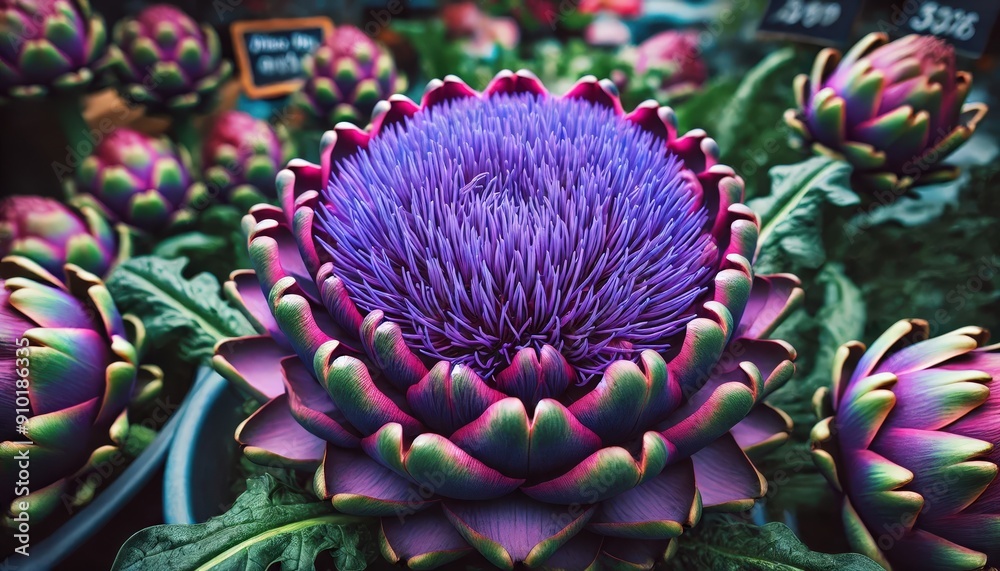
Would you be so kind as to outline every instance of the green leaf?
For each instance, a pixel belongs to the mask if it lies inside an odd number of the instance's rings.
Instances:
[[[137,316],[145,324],[148,338],[158,347],[174,341],[178,343],[181,359],[192,362],[210,358],[215,344],[222,339],[254,334],[254,330],[244,316],[226,303],[220,295],[220,284],[211,274],[201,273],[190,279],[184,277],[183,272],[187,262],[186,258],[168,259],[152,256],[144,256],[130,259],[116,268],[107,281],[107,286],[120,310]]]
[[[759,214],[762,224],[758,244],[757,270],[764,273],[775,271],[796,272],[802,268],[817,269],[826,261],[826,254],[822,238],[822,231],[826,204],[843,207],[859,204],[861,199],[850,188],[851,167],[848,163],[825,157],[815,157],[796,164],[771,168],[772,188],[770,195],[749,201],[749,206]]]
[[[729,92],[731,96],[724,106],[720,108],[716,119],[709,117],[697,123],[680,123],[686,129],[698,127],[705,128],[719,143],[722,163],[732,166],[746,181],[747,196],[754,197],[766,194],[768,186],[768,170],[776,165],[790,164],[802,159],[802,152],[790,146],[791,132],[783,118],[786,109],[795,107],[793,84],[794,77],[810,67],[813,55],[807,50],[797,52],[791,48],[785,48],[771,54],[746,73],[738,87]]]
[[[723,76],[712,80],[702,90],[694,94],[675,107],[678,123],[683,130],[698,127],[705,128],[712,136],[717,136],[718,130],[715,126],[720,116],[730,103],[740,84],[739,78],[731,76]]]
[[[882,567],[867,557],[854,553],[833,555],[811,551],[783,524],[775,523],[759,526],[723,518],[710,518],[678,539],[678,552],[665,568],[672,570],[709,569],[718,571],[882,571]]]
[[[247,489],[226,513],[201,524],[189,525],[163,525],[151,527],[134,534],[121,548],[113,566],[113,571],[195,571],[222,570],[265,571],[274,563],[280,563],[282,571],[314,569],[315,558],[321,553],[330,549],[338,571],[362,571],[374,557],[372,532],[365,519],[336,513],[329,502],[317,500],[311,493],[294,489],[266,474],[247,481]]]

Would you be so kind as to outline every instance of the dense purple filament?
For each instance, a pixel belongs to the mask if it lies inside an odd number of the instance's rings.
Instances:
[[[718,248],[706,227],[708,213],[698,203],[693,176],[678,159],[665,151],[664,142],[602,107],[585,101],[523,95],[460,99],[422,111],[401,126],[391,127],[372,140],[367,150],[344,161],[330,181],[319,216],[320,236],[353,300],[363,313],[379,309],[402,329],[408,344],[429,357],[468,364],[486,378],[507,365],[519,348],[552,345],[584,376],[600,373],[609,361],[635,357],[640,349],[666,350],[672,337],[695,315],[694,303],[711,278]]]

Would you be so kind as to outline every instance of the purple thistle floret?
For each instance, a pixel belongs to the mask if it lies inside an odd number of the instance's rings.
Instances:
[[[787,436],[789,418],[762,401],[792,374],[793,348],[767,336],[802,296],[794,275],[755,276],[751,265],[759,223],[742,201],[743,181],[717,159],[718,147],[701,129],[678,135],[673,111],[649,100],[626,114],[611,83],[586,76],[563,96],[554,96],[529,72],[501,72],[481,94],[454,77],[430,83],[420,105],[400,95],[377,104],[368,130],[343,122],[323,137],[320,166],[294,159],[277,177],[280,206],[256,205],[244,219],[253,271],[235,272],[226,288],[261,333],[220,343],[213,361],[216,369],[266,403],[242,423],[236,436],[248,458],[259,463],[315,470],[315,492],[342,513],[379,518],[380,551],[388,560],[427,570],[473,553],[504,569],[650,568],[670,550],[670,543],[706,509],[745,510],[766,491],[766,482],[746,454],[778,445]]]
[[[322,197],[331,208],[321,210],[320,225],[331,237],[327,249],[354,301],[364,313],[377,310],[402,327],[405,340],[429,357],[467,364],[486,378],[510,363],[517,350],[552,345],[583,375],[597,375],[612,359],[631,358],[645,349],[669,350],[669,339],[694,317],[693,303],[710,282],[709,262],[717,257],[717,247],[703,231],[709,214],[699,205],[678,157],[662,153],[662,143],[653,135],[614,120],[614,112],[583,102],[562,103],[530,94],[446,103],[401,128],[390,128],[369,146],[368,152],[346,160]]]

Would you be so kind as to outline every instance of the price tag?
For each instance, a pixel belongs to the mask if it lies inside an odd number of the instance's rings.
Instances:
[[[234,22],[231,27],[234,48],[240,68],[240,81],[247,95],[252,98],[266,98],[287,95],[300,87],[303,77],[302,58],[313,53],[333,32],[333,22],[325,17],[301,18]]]
[[[794,38],[801,41],[825,45],[842,45],[849,39],[853,24],[863,4],[863,0],[769,0],[768,7],[758,29],[760,34]]]
[[[903,0],[892,7],[891,22],[880,22],[881,29],[894,35],[904,35],[913,33],[935,35],[949,42],[962,54],[976,58],[982,55],[988,43],[991,31],[1000,15],[1000,2],[993,0]]]

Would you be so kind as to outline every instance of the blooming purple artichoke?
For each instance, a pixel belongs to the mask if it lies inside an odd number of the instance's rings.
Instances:
[[[707,69],[702,59],[698,32],[691,30],[668,30],[653,36],[641,43],[636,50],[635,59],[635,73],[653,83],[650,87],[674,95],[689,93],[701,88],[708,76]]]
[[[91,10],[87,0],[0,0],[0,65],[0,94],[18,98],[42,96],[50,92],[86,88],[106,62],[107,40],[103,19]]]
[[[237,272],[226,286],[262,334],[220,343],[214,360],[217,370],[268,402],[241,425],[237,438],[252,461],[316,468],[315,491],[343,513],[380,517],[382,554],[391,561],[428,569],[476,552],[500,568],[529,565],[581,569],[600,562],[652,567],[682,530],[698,521],[702,509],[744,510],[766,491],[765,481],[744,452],[780,443],[788,430],[788,418],[761,401],[792,374],[793,349],[782,341],[764,339],[802,293],[794,276],[754,276],[751,267],[759,223],[742,201],[743,183],[730,168],[716,163],[717,145],[699,129],[678,137],[672,111],[649,100],[626,115],[611,83],[586,77],[561,97],[552,96],[532,74],[504,71],[480,95],[455,77],[431,81],[420,105],[399,94],[378,105],[369,131],[344,123],[325,135],[321,167],[296,159],[277,176],[281,207],[259,205],[244,219],[254,271]]]
[[[337,28],[332,36],[309,57],[304,62],[307,79],[301,91],[295,94],[296,105],[305,112],[311,122],[321,128],[328,128],[342,121],[366,122],[377,102],[402,89],[404,81],[397,73],[391,54],[354,26],[344,25]]]
[[[83,161],[75,176],[75,190],[78,202],[98,207],[110,218],[148,232],[157,232],[189,215],[184,207],[195,191],[188,167],[189,160],[185,150],[174,147],[168,140],[155,138],[127,128],[118,128],[97,145],[93,154]]]
[[[70,263],[99,276],[105,276],[115,264],[128,256],[128,233],[116,234],[105,218],[95,209],[85,206],[77,210],[52,199],[35,196],[12,196],[0,201],[0,257],[13,254],[30,258],[54,275],[62,275],[65,264]]]
[[[112,53],[113,67],[121,83],[122,92],[154,113],[168,113],[174,111],[204,111],[213,106],[218,86],[231,75],[232,67],[230,62],[222,58],[218,35],[207,25],[200,26],[179,8],[168,4],[156,4],[146,8],[135,17],[121,21],[114,27]]]
[[[282,143],[273,127],[265,121],[257,119],[246,113],[237,111],[228,111],[219,116],[203,144],[202,166],[207,183],[231,201],[236,200],[256,199],[254,203],[276,198],[275,176],[283,166],[284,153]]]
[[[137,351],[126,331],[141,331],[141,323],[122,319],[101,279],[72,265],[66,266],[65,284],[25,257],[7,256],[0,265],[0,410],[3,416],[0,431],[0,490],[6,525],[16,527],[21,502],[28,502],[32,527],[53,512],[85,500],[92,491],[86,481],[91,470],[112,460],[116,449],[108,433],[114,423],[120,422],[133,390],[137,374]],[[17,474],[25,466],[19,466],[21,455],[29,456],[30,495],[15,498]]]
[[[844,159],[854,166],[855,185],[890,200],[913,186],[951,180],[957,176],[957,170],[937,164],[971,137],[988,108],[982,103],[964,104],[972,83],[972,74],[956,70],[954,50],[948,43],[931,36],[910,35],[889,43],[886,34],[872,33],[859,42],[841,59],[840,52],[825,48],[816,59],[811,74],[798,76],[794,82],[798,109],[786,111],[785,120],[799,137],[817,152]]]
[[[1000,451],[1000,345],[984,347],[990,333],[977,327],[968,327],[928,340],[929,324],[920,320],[904,320],[891,327],[868,350],[858,341],[841,346],[835,362],[832,394],[824,390],[816,396],[829,415],[812,429],[815,461],[832,485],[844,495],[842,515],[853,548],[881,563],[887,569],[922,571],[974,570],[1000,566],[1000,482],[997,478]]]

